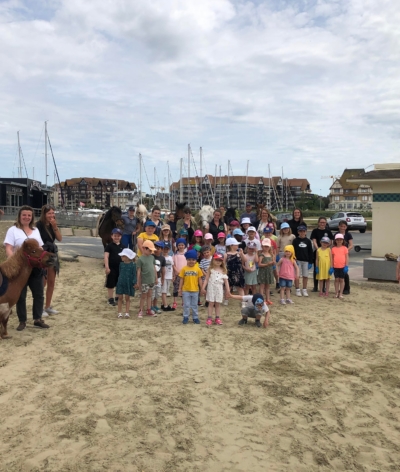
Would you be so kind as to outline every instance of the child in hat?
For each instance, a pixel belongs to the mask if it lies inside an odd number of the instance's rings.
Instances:
[[[169,254],[170,248],[170,242],[164,241],[163,255],[165,259],[165,273],[164,282],[162,286],[162,302],[161,309],[164,311],[173,311],[176,309],[167,304],[167,296],[170,292],[170,287],[172,282],[173,276],[173,257]],[[176,299],[174,296],[174,302],[176,305]]]
[[[264,301],[264,297],[259,293],[252,295],[243,295],[245,296],[229,294],[229,297],[235,299],[242,301],[242,310],[241,308],[242,319],[238,323],[238,325],[242,325],[247,324],[248,318],[255,318],[255,324],[257,327],[261,327],[261,317],[265,316],[263,327],[266,328],[269,323],[269,316],[270,312],[268,307]]]
[[[142,247],[145,241],[149,240],[153,242],[153,243],[159,240],[158,236],[155,233],[156,228],[156,224],[152,221],[148,219],[145,223],[144,228],[145,231],[141,233],[138,235],[137,244],[137,253],[139,257],[142,255]]]
[[[118,295],[118,318],[122,318],[122,308],[123,300],[125,297],[125,318],[129,318],[130,301],[130,297],[135,295],[135,286],[137,282],[136,265],[134,261],[136,256],[135,252],[128,248],[124,248],[119,255],[122,260],[119,267],[119,275],[115,293]]]
[[[334,270],[336,298],[343,299],[344,282],[345,276],[348,271],[348,250],[344,243],[344,235],[338,232],[335,236],[334,244],[331,250],[332,258],[332,266]]]
[[[153,254],[155,251],[155,247],[152,241],[146,239],[142,246],[143,253],[137,261],[137,283],[136,288],[141,288],[140,306],[138,318],[142,318],[144,305],[146,303],[147,308],[146,313],[147,316],[157,316],[155,312],[151,308],[152,290],[157,280],[156,262]]]
[[[216,252],[213,257],[203,285],[202,293],[206,295],[206,299],[208,303],[208,317],[206,323],[208,326],[212,325],[212,317],[214,306],[215,308],[215,324],[222,325],[222,322],[220,318],[220,306],[224,298],[224,289],[225,287],[226,296],[229,297],[229,288],[227,272],[223,256]],[[207,286],[207,293],[206,289]]]
[[[180,279],[179,274],[181,270],[186,264],[186,260],[185,256],[187,243],[185,238],[178,238],[176,241],[177,250],[173,257],[173,269],[174,273],[173,278],[173,291],[174,301],[172,307],[175,310],[177,306],[176,299],[179,295],[179,291]]]
[[[224,257],[226,253],[226,246],[225,242],[226,240],[226,236],[224,232],[221,232],[217,234],[218,242],[219,243],[215,245],[215,252],[220,254]]]
[[[116,306],[118,301],[118,297],[114,297],[114,290],[117,285],[121,260],[120,253],[125,246],[121,244],[122,232],[119,228],[114,228],[111,233],[112,242],[107,245],[104,250],[104,262],[106,277],[106,281],[105,285],[108,293],[108,304],[112,306]]]
[[[281,299],[280,303],[283,305],[288,304],[292,304],[294,303],[290,296],[290,290],[293,285],[294,280],[299,277],[299,270],[296,261],[295,256],[294,249],[292,245],[287,245],[284,249],[283,257],[279,261],[277,265],[279,272],[280,293]],[[284,299],[286,294],[286,300]]]
[[[262,251],[259,257],[257,280],[260,286],[260,291],[263,296],[265,296],[265,300],[266,304],[271,305],[273,304],[270,298],[270,287],[274,284],[274,280],[273,267],[275,264],[275,256],[272,250],[271,245],[271,241],[268,237],[262,240]]]
[[[164,282],[165,278],[165,272],[166,262],[164,256],[162,255],[162,251],[164,247],[164,241],[157,241],[154,243],[155,249],[153,256],[155,260],[156,265],[157,277],[156,281],[152,290],[152,305],[151,310],[157,314],[159,314],[163,311],[158,307],[158,300],[162,295],[162,286]]]
[[[185,257],[187,261],[187,265],[181,269],[179,275],[180,279],[179,292],[183,299],[183,324],[188,324],[190,313],[191,310],[194,324],[201,324],[198,315],[198,300],[199,292],[202,288],[202,283],[201,279],[203,274],[197,263],[197,251],[193,249],[185,252]]]

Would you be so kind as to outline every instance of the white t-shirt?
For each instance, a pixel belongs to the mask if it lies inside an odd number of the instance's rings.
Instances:
[[[249,307],[251,308],[255,308],[252,301],[252,295],[246,295],[242,297],[243,304],[242,307],[245,308]],[[268,312],[269,311],[268,306],[264,303],[262,307],[261,312],[264,314]]]
[[[16,227],[17,226],[11,226],[7,231],[3,245],[8,244],[12,246],[14,252],[21,246],[26,239],[34,239],[38,241],[40,247],[44,245],[43,241],[37,228],[34,228],[32,233],[28,237],[23,230]]]
[[[174,266],[173,257],[169,255],[167,256],[165,256],[164,255],[166,264],[165,269],[165,279],[168,280],[172,280],[173,276],[173,264]]]
[[[252,241],[253,242],[256,244],[256,252],[261,251],[261,244],[259,239],[254,238]],[[249,241],[250,241],[247,237],[246,242],[246,246]]]

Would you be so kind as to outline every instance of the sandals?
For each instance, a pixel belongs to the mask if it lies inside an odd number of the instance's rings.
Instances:
[[[122,313],[118,313],[117,317],[118,319],[122,319],[123,317]]]
[[[125,313],[125,318],[130,318],[130,317],[129,313]]]

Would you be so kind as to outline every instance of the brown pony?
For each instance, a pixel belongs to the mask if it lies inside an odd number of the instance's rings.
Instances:
[[[12,307],[16,304],[20,296],[22,290],[25,286],[31,273],[33,267],[43,268],[55,265],[56,259],[56,255],[43,250],[35,239],[26,239],[22,245],[10,258],[0,265],[0,338],[4,339],[9,337],[7,331],[7,324]]]
[[[124,222],[122,218],[122,213],[120,208],[113,206],[104,214],[99,217],[97,223],[97,234],[101,237],[104,248],[106,247],[106,245],[112,242],[111,236],[111,232],[113,228],[118,228],[122,230],[124,227]]]

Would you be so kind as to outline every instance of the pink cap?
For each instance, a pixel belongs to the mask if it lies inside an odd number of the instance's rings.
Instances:
[[[196,230],[194,233],[195,238],[197,236],[201,236],[202,238],[203,234],[201,230]]]
[[[220,232],[219,234],[218,232],[217,238],[225,238],[226,236],[224,232]]]
[[[213,235],[210,233],[206,233],[204,237],[204,239],[213,239]]]

